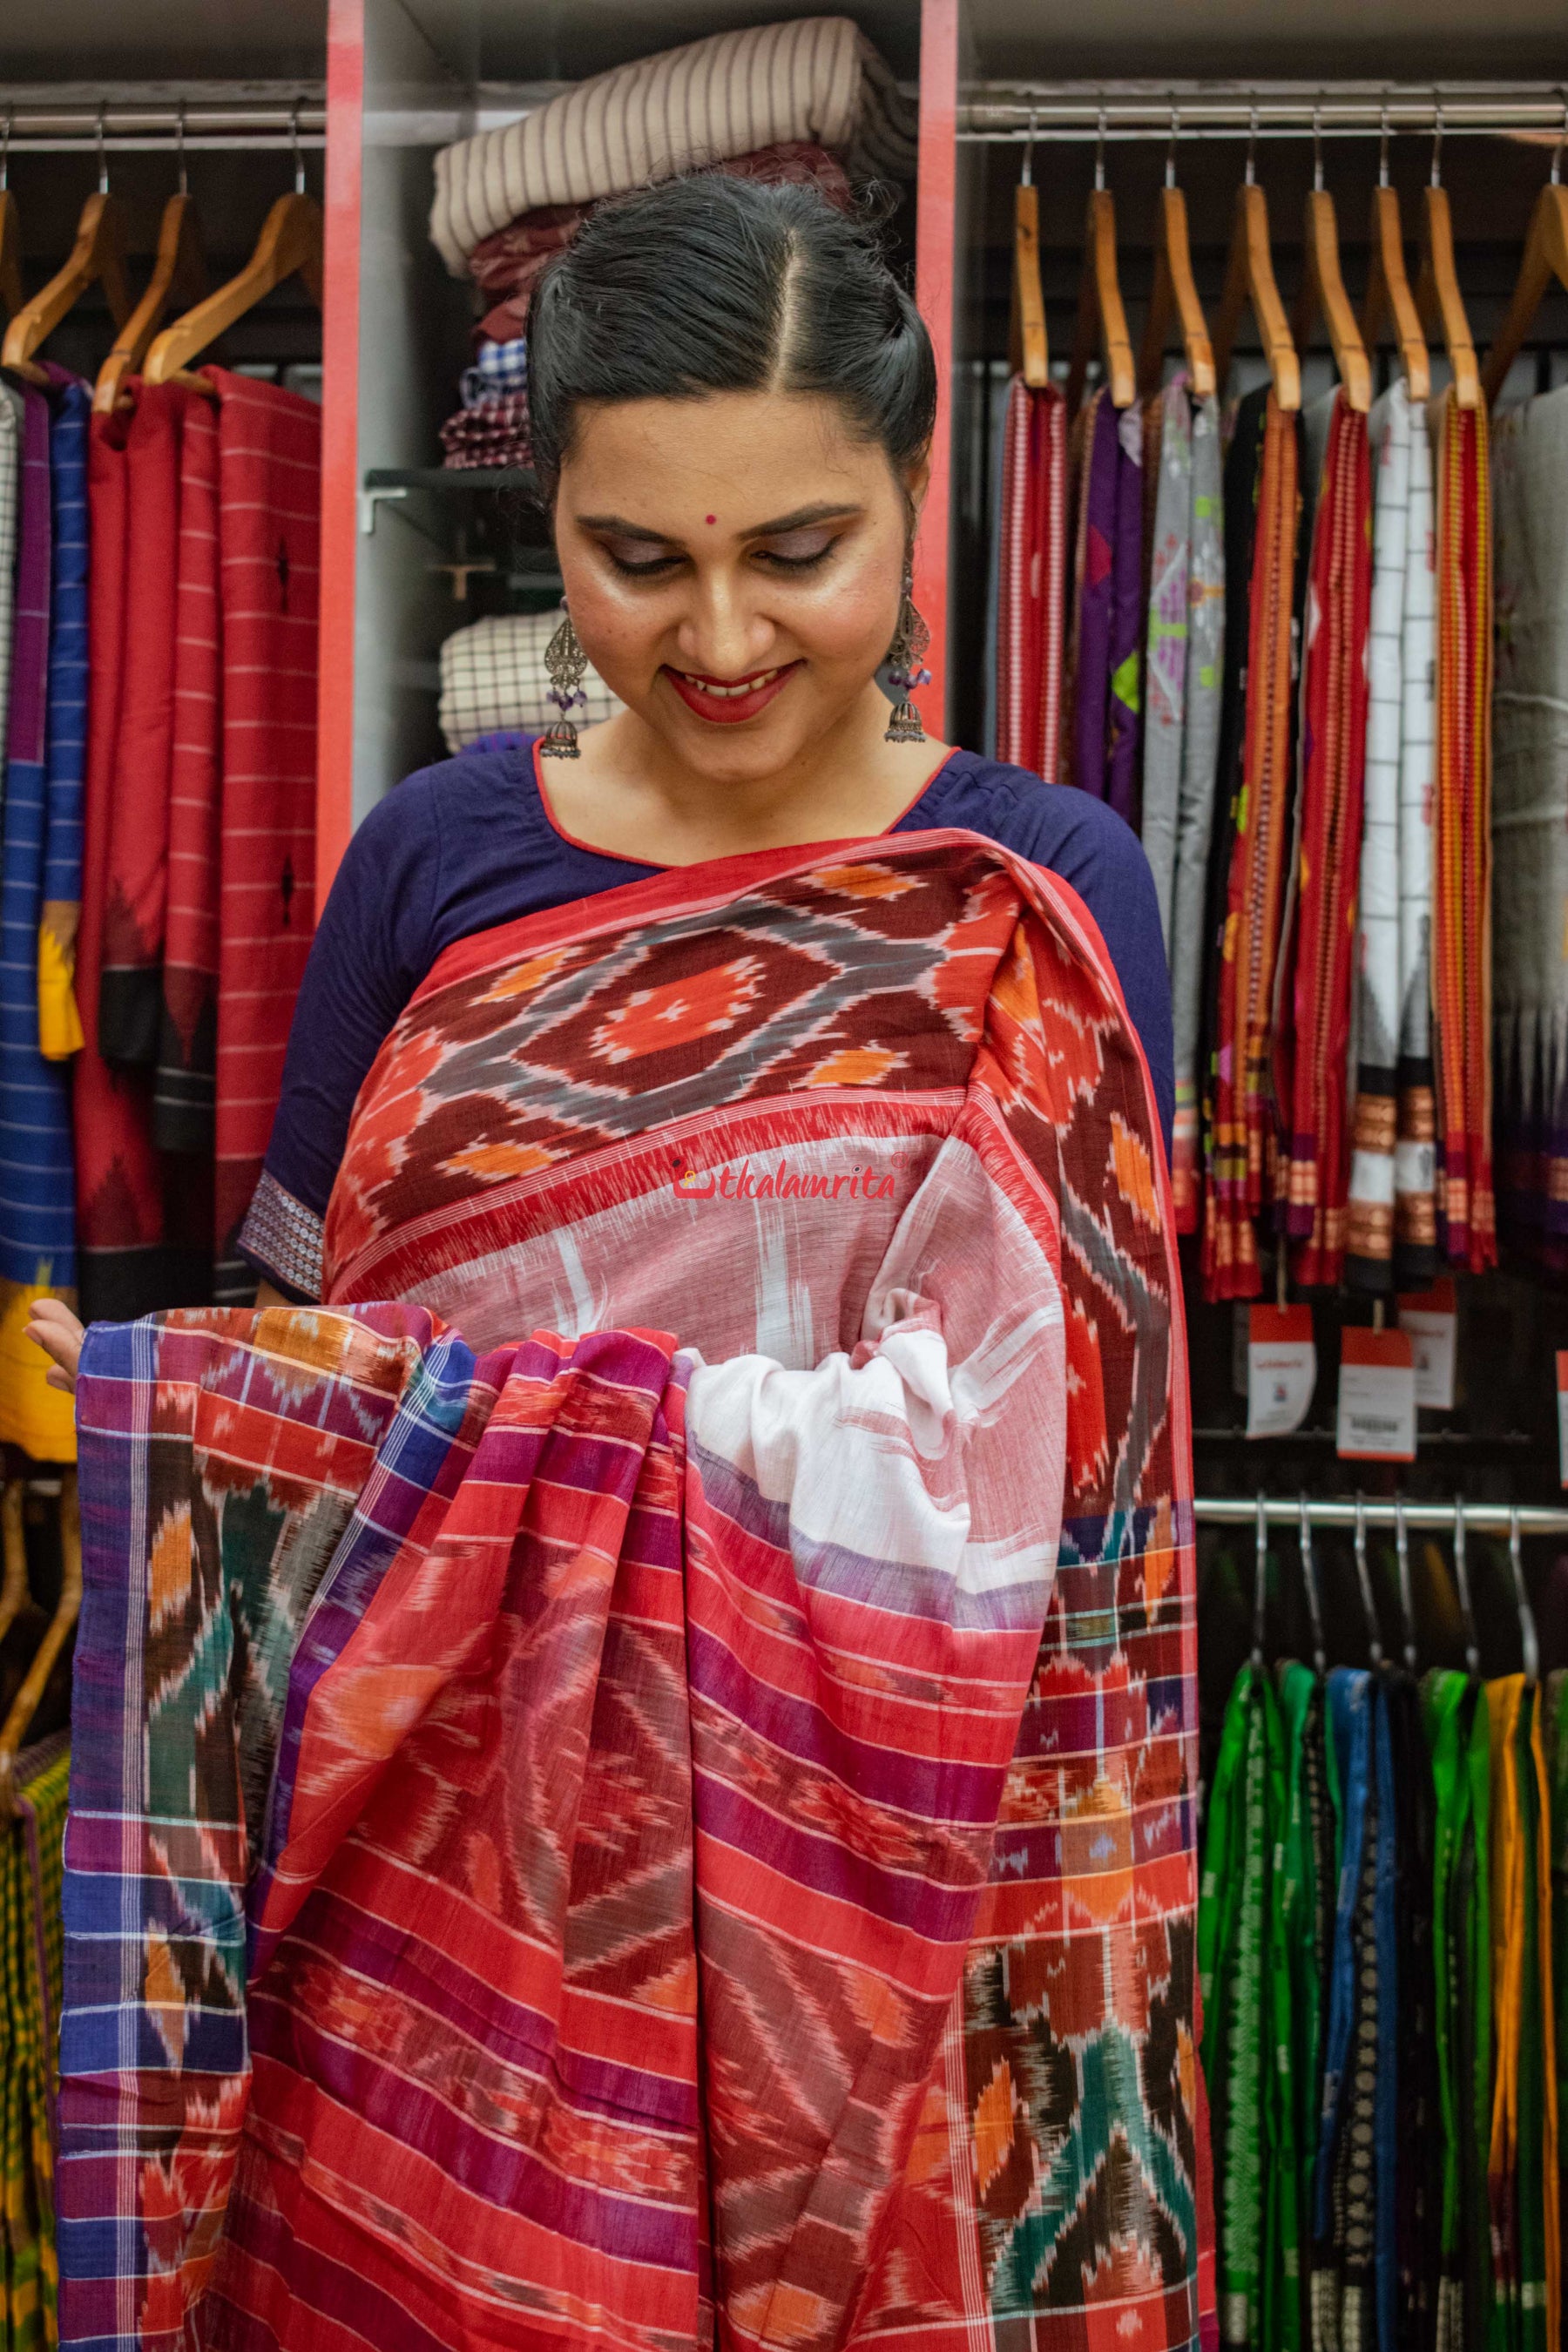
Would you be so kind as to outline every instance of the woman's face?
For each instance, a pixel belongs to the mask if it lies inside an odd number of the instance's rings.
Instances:
[[[554,517],[568,608],[587,658],[614,692],[658,735],[687,770],[717,782],[755,781],[784,770],[845,720],[887,656],[899,617],[906,541],[906,496],[880,446],[854,437],[837,404],[826,396],[757,393],[589,405],[579,412],[574,445],[562,469]],[[907,487],[917,501],[924,487],[923,469]]]

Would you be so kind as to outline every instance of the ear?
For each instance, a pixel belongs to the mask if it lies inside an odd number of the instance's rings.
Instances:
[[[913,518],[918,523],[931,480],[931,464],[929,453],[925,453],[912,464],[904,469],[901,479]]]

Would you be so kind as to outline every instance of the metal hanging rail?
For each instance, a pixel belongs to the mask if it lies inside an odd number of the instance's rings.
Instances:
[[[973,82],[961,89],[956,138],[965,143],[1089,143],[1169,140],[1174,118],[1181,137],[1245,141],[1306,138],[1363,138],[1390,135],[1507,137],[1550,144],[1568,129],[1568,85],[1468,81],[1420,85],[1363,81],[1122,81]]]
[[[80,83],[15,85],[0,89],[0,146],[9,154],[84,152],[235,152],[321,150],[326,143],[325,85],[319,83],[207,83],[107,84],[100,89]]]
[[[1198,1524],[1256,1528],[1261,1508],[1268,1526],[1300,1528],[1304,1507],[1311,1528],[1356,1528],[1358,1515],[1367,1528],[1396,1528],[1401,1518],[1408,1530],[1451,1533],[1461,1517],[1466,1532],[1509,1537],[1515,1528],[1521,1537],[1568,1535],[1568,1507],[1500,1505],[1469,1501],[1434,1502],[1411,1499],[1351,1498],[1302,1499],[1239,1496],[1221,1498],[1197,1498],[1193,1507]]]

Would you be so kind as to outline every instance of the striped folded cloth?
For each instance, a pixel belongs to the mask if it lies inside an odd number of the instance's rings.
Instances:
[[[449,751],[456,754],[486,735],[503,731],[541,732],[560,716],[549,696],[550,681],[544,660],[545,649],[561,623],[563,608],[535,614],[489,617],[454,632],[441,646],[438,721]],[[576,724],[587,725],[608,719],[624,707],[590,667],[581,684],[586,701],[571,713]]]
[[[468,257],[483,240],[536,208],[584,204],[784,142],[811,141],[843,157],[854,178],[910,178],[915,164],[915,107],[901,92],[886,63],[848,17],[816,17],[725,33],[618,68],[574,86],[517,121],[459,142],[437,153],[430,234],[453,276],[463,276]]]
[[[526,394],[528,386],[527,340],[521,335],[506,341],[486,341],[479,344],[473,363],[464,373],[460,383],[464,407],[478,408],[507,395]]]
[[[477,404],[461,406],[440,426],[444,467],[454,469],[527,468],[533,464],[530,408],[526,391],[490,397]]]

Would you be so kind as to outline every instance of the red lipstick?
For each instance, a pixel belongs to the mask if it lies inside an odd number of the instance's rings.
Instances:
[[[679,671],[666,664],[664,673],[687,707],[703,720],[721,725],[733,725],[752,719],[765,709],[802,664],[799,660],[739,679],[727,681]]]

